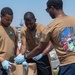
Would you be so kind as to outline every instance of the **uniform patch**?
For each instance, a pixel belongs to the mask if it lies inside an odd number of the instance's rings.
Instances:
[[[40,39],[40,34],[35,34],[34,38],[38,39],[39,37]]]
[[[59,36],[60,40],[59,39],[60,42],[59,43],[63,48],[63,49],[67,51],[71,51],[75,50],[75,27],[67,27],[62,30],[61,31]]]
[[[44,37],[47,35],[43,34],[41,36],[42,38],[46,38]]]
[[[12,31],[11,31],[7,34],[12,35],[15,33]]]

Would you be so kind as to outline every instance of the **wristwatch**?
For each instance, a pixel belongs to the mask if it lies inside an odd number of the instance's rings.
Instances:
[[[24,57],[27,61],[27,54],[24,54]]]

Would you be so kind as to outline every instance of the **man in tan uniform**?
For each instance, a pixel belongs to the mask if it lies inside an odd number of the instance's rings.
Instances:
[[[37,55],[43,51],[46,46],[47,46],[50,40],[51,43],[50,44],[48,47],[48,49],[50,45],[50,47],[51,48],[53,47],[51,46],[52,44],[54,48],[55,48],[59,58],[60,62],[59,73],[58,75],[75,75],[75,18],[67,15],[63,12],[63,4],[62,0],[48,0],[47,3],[47,8],[46,10],[49,14],[54,20],[45,28],[43,32],[42,37],[38,46],[27,55],[26,54],[25,58],[29,58],[33,57]]]
[[[25,12],[24,19],[26,27],[25,25],[21,30],[21,37],[22,43],[21,48],[21,52],[23,55],[26,51],[27,50],[30,52],[37,46],[40,40],[41,35],[42,31],[44,28],[45,27],[41,24],[36,23],[36,20],[34,14],[31,12],[27,12],[26,14]],[[32,59],[27,59],[28,64],[30,62],[35,62],[37,65],[38,75],[52,75],[51,70],[51,69],[48,57],[47,55],[43,56],[41,55],[43,54],[41,54],[37,56]],[[20,60],[17,62],[15,63],[20,64]]]
[[[12,63],[10,62],[14,62],[14,59],[15,55],[19,54],[18,53],[18,48],[17,44],[18,38],[18,34],[16,28],[15,28],[11,26],[10,25],[13,19],[13,11],[8,7],[6,7],[2,9],[1,12],[1,16],[0,29],[0,75],[7,75],[7,71],[9,66],[10,68]]]
[[[27,59],[28,58],[35,56],[36,54],[36,51],[39,50],[39,53],[37,53],[37,54],[41,53],[41,51],[45,50],[43,48],[47,45],[50,40],[51,42],[50,46],[52,43],[54,48],[55,48],[59,58],[60,62],[59,73],[58,75],[75,75],[75,69],[74,71],[75,67],[75,18],[67,15],[65,14],[64,13],[62,9],[63,9],[63,4],[62,0],[48,0],[47,4],[47,8],[46,10],[54,20],[44,29],[41,40],[40,44],[30,53],[27,55]]]

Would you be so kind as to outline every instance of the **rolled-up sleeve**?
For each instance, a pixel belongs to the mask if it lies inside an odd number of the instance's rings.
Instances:
[[[45,30],[42,31],[42,35],[40,41],[43,42],[49,42],[50,40],[50,34],[51,32],[49,28],[47,27],[43,29]]]

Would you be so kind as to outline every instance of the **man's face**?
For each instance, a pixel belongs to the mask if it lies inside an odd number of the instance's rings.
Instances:
[[[30,30],[32,30],[30,31],[34,30],[35,26],[35,21],[37,20],[33,19],[29,19],[27,20],[28,19],[24,20],[25,22],[26,27]]]
[[[54,19],[55,17],[54,12],[52,7],[48,8],[50,7],[47,7],[46,10],[49,14],[51,17],[52,18]]]
[[[6,27],[10,25],[13,19],[13,15],[10,15],[6,14],[5,16],[1,16],[1,21],[2,25],[6,26]]]

